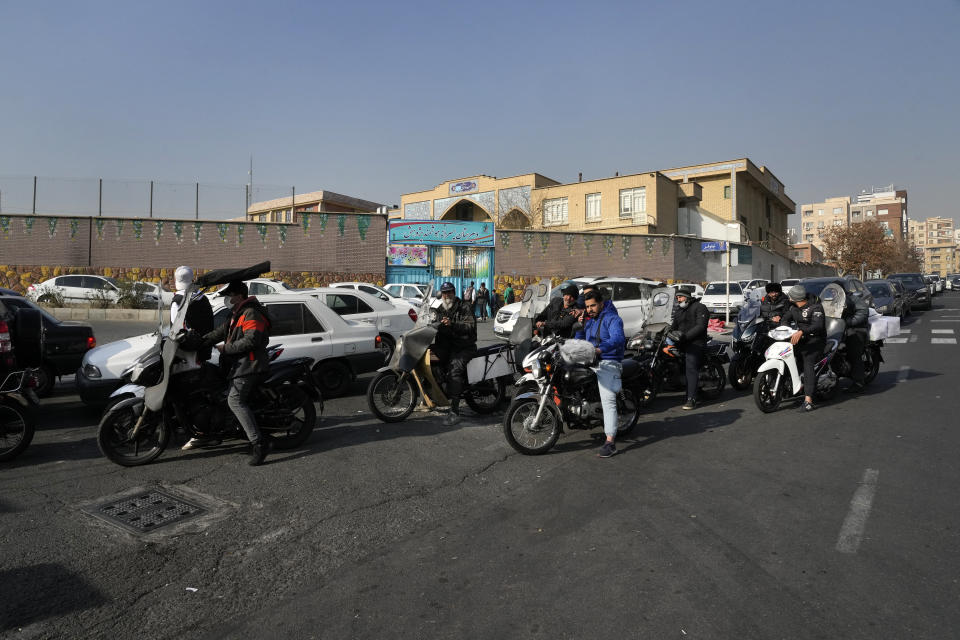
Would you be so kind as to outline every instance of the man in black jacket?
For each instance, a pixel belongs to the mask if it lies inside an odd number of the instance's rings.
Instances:
[[[868,336],[868,326],[869,306],[860,294],[852,294],[848,293],[842,317],[846,324],[845,334],[846,352],[851,366],[852,386],[847,389],[846,393],[860,393],[865,387],[865,374],[863,360],[863,355]]]
[[[709,319],[709,314],[706,307],[698,301],[692,298],[686,290],[678,290],[676,294],[677,310],[670,328],[672,332],[679,335],[678,346],[684,351],[685,357],[686,391],[686,401],[682,408],[690,411],[696,407],[699,382],[699,371],[702,360],[704,347],[707,341],[707,330]]]
[[[779,323],[787,305],[787,301],[783,294],[781,283],[771,282],[766,285],[766,294],[761,301],[761,308],[760,312],[763,320],[774,323]]]
[[[805,288],[798,284],[790,288],[787,295],[793,304],[787,308],[780,321],[781,325],[795,325],[797,330],[789,339],[802,360],[804,396],[803,411],[814,411],[813,396],[816,388],[815,367],[817,361],[823,355],[826,334],[825,315],[823,306],[812,297],[808,297]]]
[[[449,378],[446,390],[451,403],[450,411],[443,424],[451,426],[459,422],[459,409],[460,397],[467,384],[467,364],[476,354],[477,331],[475,318],[469,304],[456,297],[456,291],[453,283],[445,282],[440,288],[442,304],[437,308],[440,326],[432,349],[447,370]]]
[[[581,312],[577,307],[579,292],[575,285],[569,284],[561,289],[561,296],[551,300],[545,309],[534,318],[535,326],[543,336],[554,334],[563,338],[569,338],[573,336],[573,327],[579,318]]]

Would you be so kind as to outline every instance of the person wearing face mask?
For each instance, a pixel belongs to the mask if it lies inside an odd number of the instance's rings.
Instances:
[[[783,293],[781,283],[771,282],[766,285],[766,294],[761,301],[760,313],[763,320],[773,323],[779,323],[787,305],[787,301]]]
[[[196,291],[192,294],[182,328],[204,335],[214,330],[214,321],[212,308],[208,299],[202,292]],[[194,279],[194,272],[190,267],[185,265],[177,268],[174,275],[176,293],[171,303],[170,314],[170,320],[171,326],[180,312],[187,289]],[[205,347],[197,351],[198,358],[204,362],[210,359],[212,351],[211,347]]]
[[[781,325],[793,326],[797,329],[790,339],[798,358],[802,364],[803,374],[804,400],[801,409],[808,412],[814,410],[813,397],[816,387],[815,367],[818,359],[823,355],[826,334],[824,309],[814,296],[809,296],[802,284],[796,284],[787,291],[791,304],[785,311],[780,321]]]
[[[452,283],[446,282],[441,285],[441,305],[436,309],[439,319],[439,330],[431,348],[447,371],[449,377],[446,389],[450,402],[450,411],[444,421],[445,426],[452,426],[460,421],[459,403],[462,392],[467,385],[467,364],[476,354],[476,345],[477,337],[476,320],[470,305],[456,296],[456,289]]]
[[[707,330],[709,319],[709,313],[704,305],[691,297],[687,291],[680,289],[676,294],[677,309],[670,327],[670,331],[679,334],[679,342],[677,346],[683,350],[685,361],[686,389],[686,401],[682,408],[687,411],[696,408],[699,382],[699,372],[703,355],[703,350],[707,341]]]

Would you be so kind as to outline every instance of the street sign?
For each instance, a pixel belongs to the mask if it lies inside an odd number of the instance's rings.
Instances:
[[[701,242],[701,251],[704,252],[727,251],[727,243],[724,241],[714,241],[710,242]]]

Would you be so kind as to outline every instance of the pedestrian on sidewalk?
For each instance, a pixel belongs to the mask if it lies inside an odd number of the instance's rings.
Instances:
[[[486,287],[485,283],[481,282],[480,286],[476,293],[476,304],[479,308],[481,322],[486,322],[487,316],[487,308],[490,303],[490,292]]]

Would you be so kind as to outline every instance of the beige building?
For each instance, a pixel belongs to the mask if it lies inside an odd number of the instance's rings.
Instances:
[[[290,196],[250,204],[245,220],[252,222],[299,222],[299,212],[365,213],[377,212],[383,209],[383,204],[337,193],[327,190],[322,190],[301,194],[294,194]]]
[[[790,258],[797,262],[816,263],[821,264],[824,260],[824,254],[813,242],[806,242],[804,243],[798,243],[790,246]]]
[[[795,204],[785,193],[782,183],[766,168],[743,159],[574,182],[564,184],[537,173],[502,178],[480,175],[443,182],[430,190],[402,194],[400,208],[390,212],[391,217],[409,220],[452,220],[493,221],[499,229],[541,229],[633,234],[672,234],[757,243],[785,257],[788,253],[786,238],[788,217],[795,209]]]
[[[920,221],[909,221],[908,229],[910,245],[922,251],[924,273],[933,274],[944,276],[955,271],[957,267],[957,240],[954,227],[954,221],[950,218],[935,217]]]
[[[907,190],[895,190],[892,186],[881,190],[865,190],[854,198],[844,196],[829,198],[822,202],[801,205],[800,242],[811,242],[824,252],[826,236],[831,229],[837,227],[846,228],[853,224],[865,221],[876,221],[886,229],[887,236],[899,240],[907,235]]]
[[[820,252],[825,250],[826,237],[831,229],[836,227],[847,228],[850,223],[850,212],[851,198],[847,197],[828,198],[823,202],[801,205],[801,221],[800,234],[801,242],[813,244]]]

